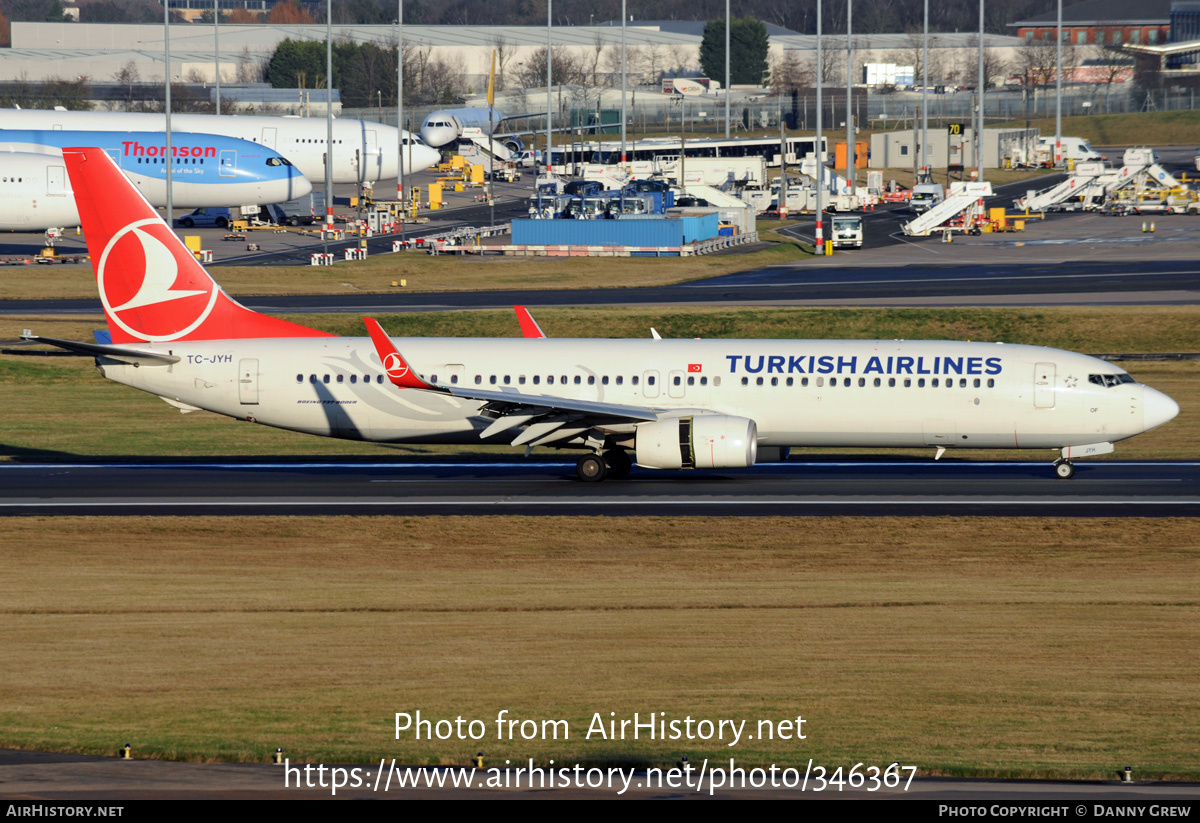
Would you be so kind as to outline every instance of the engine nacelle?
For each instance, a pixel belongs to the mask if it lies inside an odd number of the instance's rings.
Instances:
[[[749,418],[715,414],[691,416],[637,424],[635,439],[635,461],[644,468],[663,469],[700,468],[741,468],[754,466],[757,454],[757,428],[755,422]]]
[[[505,145],[511,152],[516,153],[523,151],[525,147],[523,142],[517,136],[510,136],[505,139]]]

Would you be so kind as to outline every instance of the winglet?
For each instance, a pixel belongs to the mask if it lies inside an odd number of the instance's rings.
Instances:
[[[371,318],[364,318],[364,322],[390,381],[399,388],[416,389],[434,389],[438,388],[419,378],[396,349],[390,339],[380,326],[377,321]]]
[[[524,306],[516,305],[514,307],[522,332],[524,338],[546,338],[547,336]]]

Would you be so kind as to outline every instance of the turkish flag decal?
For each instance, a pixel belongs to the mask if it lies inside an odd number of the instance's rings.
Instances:
[[[694,363],[688,365],[688,373],[702,373],[702,364]]]

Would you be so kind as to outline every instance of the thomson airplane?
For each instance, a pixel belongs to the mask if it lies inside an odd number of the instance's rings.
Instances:
[[[135,132],[89,132],[0,130],[0,230],[35,231],[81,225],[62,156],[62,147],[85,142],[105,149],[140,192],[156,207],[166,206],[166,147],[163,133]],[[180,208],[221,207],[281,203],[310,193],[312,184],[280,154],[259,144],[234,138],[177,132],[172,135],[173,206]]]
[[[327,124],[324,118],[189,114],[172,114],[172,130],[233,137],[258,143],[281,153],[312,182],[324,182]],[[397,177],[398,140],[402,134],[405,140],[404,162],[406,174],[426,169],[440,162],[440,154],[406,131],[370,121],[334,119],[333,183],[369,183]],[[165,131],[165,115],[149,113],[100,112],[5,109],[0,116],[5,128],[105,131]]]
[[[340,337],[248,310],[226,295],[99,148],[65,150],[112,342],[94,344],[26,337],[94,356],[103,376],[160,397],[185,413],[202,409],[257,423],[319,435],[384,442],[497,443],[583,450],[576,472],[586,482],[626,474],[633,463],[652,469],[721,469],[753,466],[760,456],[794,446],[907,447],[1014,449],[1055,449],[1057,476],[1073,477],[1073,458],[1110,453],[1114,443],[1162,425],[1177,416],[1178,404],[1109,363],[1085,355],[1037,346],[942,341],[549,339],[521,317],[526,337],[517,339],[391,338],[369,317],[366,337]]]

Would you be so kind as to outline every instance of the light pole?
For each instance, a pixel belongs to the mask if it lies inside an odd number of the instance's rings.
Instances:
[[[219,41],[219,19],[220,13],[219,4],[219,0],[213,0],[214,16],[214,48],[215,70],[215,114],[219,116],[221,112],[221,106],[220,85],[221,77]]]
[[[323,249],[324,253],[328,254],[328,240],[333,228],[333,210],[332,159],[333,135],[332,98],[332,40],[331,36],[332,16],[332,0],[327,0],[327,76],[326,81],[327,98],[326,102],[327,114],[327,137],[324,154],[325,164],[325,198],[326,216]]]
[[[984,61],[984,0],[979,1],[979,22],[978,87],[977,101],[978,105],[978,126],[975,132],[975,149],[976,181],[983,182],[984,176],[983,172],[984,122],[985,90],[986,84]]]
[[[725,124],[724,136],[727,141],[730,137],[730,84],[731,80],[730,65],[730,31],[731,27],[730,6],[730,0],[726,0],[725,19]]]
[[[166,155],[164,159],[166,166],[166,222],[169,227],[173,227],[173,199],[172,195],[173,181],[173,164],[174,156],[172,148],[171,121],[171,68],[170,45],[169,12],[169,3],[164,1],[164,71],[165,93],[165,147]]]
[[[823,117],[822,104],[822,76],[823,72],[822,53],[822,0],[817,0],[817,21],[816,96],[816,132],[814,153],[816,161],[817,191],[815,230],[815,253],[824,255],[823,228],[822,224],[824,201],[824,185],[822,147],[822,121]],[[781,184],[780,195],[781,201],[786,205],[786,179]]]
[[[627,162],[626,151],[626,121],[627,117],[626,106],[626,25],[627,19],[626,0],[622,0],[621,13],[622,17],[621,22],[621,123],[620,133],[621,147],[620,157],[623,171]],[[601,136],[603,133],[603,128],[601,128]]]
[[[548,176],[552,173],[551,149],[552,143],[552,111],[553,107],[552,92],[552,0],[547,0],[547,52],[546,59],[547,63],[546,70],[547,91],[546,116],[546,156],[545,160],[546,172]]]
[[[929,0],[924,0],[924,9],[923,47],[922,66],[922,96],[921,101],[922,119],[922,129],[921,146],[919,156],[918,168],[924,167],[928,154],[928,112],[927,95],[929,82],[928,77],[928,67],[929,57],[928,48],[929,26]]]
[[[1054,152],[1055,158],[1054,166],[1058,166],[1062,160],[1061,149],[1061,129],[1062,109],[1061,105],[1062,85],[1062,0],[1058,0],[1057,5],[1056,50],[1056,119]]]
[[[847,0],[847,34],[846,57],[846,186],[848,195],[853,195],[856,173],[855,150],[853,137],[854,133],[854,127],[852,103],[852,12],[853,0]]]
[[[404,0],[398,0],[397,33],[397,97],[398,167],[397,196],[401,243],[405,241],[405,219],[404,187],[405,175],[403,151],[405,142],[403,112],[403,14]]]

